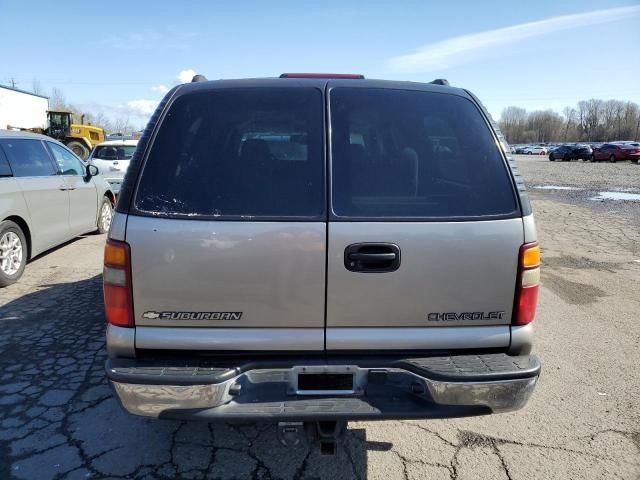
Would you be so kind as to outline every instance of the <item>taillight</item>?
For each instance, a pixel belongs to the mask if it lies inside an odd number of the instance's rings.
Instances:
[[[537,242],[522,244],[519,254],[519,264],[513,315],[512,320],[512,325],[525,325],[533,321],[535,317],[540,279],[540,249]]]
[[[123,327],[134,327],[131,277],[130,250],[128,243],[109,239],[106,244],[104,254],[104,261],[103,280],[105,313],[108,322],[113,325]]]

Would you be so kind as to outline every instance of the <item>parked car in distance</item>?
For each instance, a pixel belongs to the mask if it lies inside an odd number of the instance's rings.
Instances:
[[[623,161],[628,160],[638,164],[640,157],[640,143],[634,143],[605,143],[599,148],[593,150],[590,160],[595,162],[596,161],[608,160],[613,163],[617,161]]]
[[[547,151],[547,147],[543,146],[531,146],[524,149],[524,153],[528,155],[546,155],[548,150]]]
[[[118,195],[123,180],[131,159],[137,147],[138,140],[112,140],[96,145],[88,159],[89,163],[98,167],[101,174],[109,183],[114,194]]]
[[[526,150],[530,147],[527,145],[517,145],[515,148],[515,153],[518,154],[526,154]]]
[[[551,151],[549,155],[549,160],[552,161],[558,160],[567,161],[580,159],[585,160],[590,160],[592,153],[592,149],[588,145],[578,144],[573,145],[563,145]]]
[[[307,428],[323,423],[326,432],[343,431],[338,425],[348,420],[455,417],[512,411],[523,407],[532,393],[540,371],[539,359],[531,353],[539,277],[540,253],[530,203],[517,170],[498,143],[501,135],[478,100],[465,89],[449,87],[441,80],[428,84],[365,79],[361,76],[296,74],[294,78],[197,81],[175,87],[165,96],[149,122],[125,178],[105,249],[104,284],[108,358],[105,371],[123,407],[133,415],[210,421],[281,422],[284,443],[294,445]]]
[[[115,197],[105,179],[98,175],[98,168],[86,164],[65,146],[49,137],[32,133],[0,130],[0,288],[9,285],[20,279],[28,260],[79,235],[94,231],[104,233],[109,229]]]

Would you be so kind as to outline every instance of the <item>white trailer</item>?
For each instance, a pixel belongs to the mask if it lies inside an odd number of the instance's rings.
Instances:
[[[48,97],[43,96],[6,86],[0,85],[0,129],[7,129],[8,126],[20,128],[32,128],[36,127],[47,128],[47,111],[49,107],[49,101]]]

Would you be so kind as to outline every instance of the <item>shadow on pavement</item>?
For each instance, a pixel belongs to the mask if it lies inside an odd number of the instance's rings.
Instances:
[[[364,428],[348,429],[343,447],[333,456],[321,456],[318,447],[286,448],[277,441],[275,424],[209,424],[147,419],[130,415],[124,412],[113,395],[104,375],[105,347],[101,274],[81,281],[48,285],[0,306],[0,478],[92,478],[113,477],[142,479],[161,478],[367,478],[367,452],[389,450],[392,444],[367,441]]]

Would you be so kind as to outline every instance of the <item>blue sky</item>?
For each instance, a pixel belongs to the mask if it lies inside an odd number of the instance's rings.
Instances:
[[[0,84],[8,84],[13,77],[19,88],[30,89],[35,78],[48,93],[54,87],[62,90],[68,101],[114,117],[129,116],[133,123],[142,126],[163,92],[191,70],[205,74],[209,79],[275,76],[287,71],[332,72],[356,72],[374,78],[426,81],[442,77],[477,94],[496,118],[505,106],[516,105],[531,109],[557,109],[593,97],[640,101],[640,1],[544,0],[530,1],[370,1],[352,2],[327,0],[322,2],[279,1],[153,1],[66,2],[0,0],[2,60],[0,64]]]

